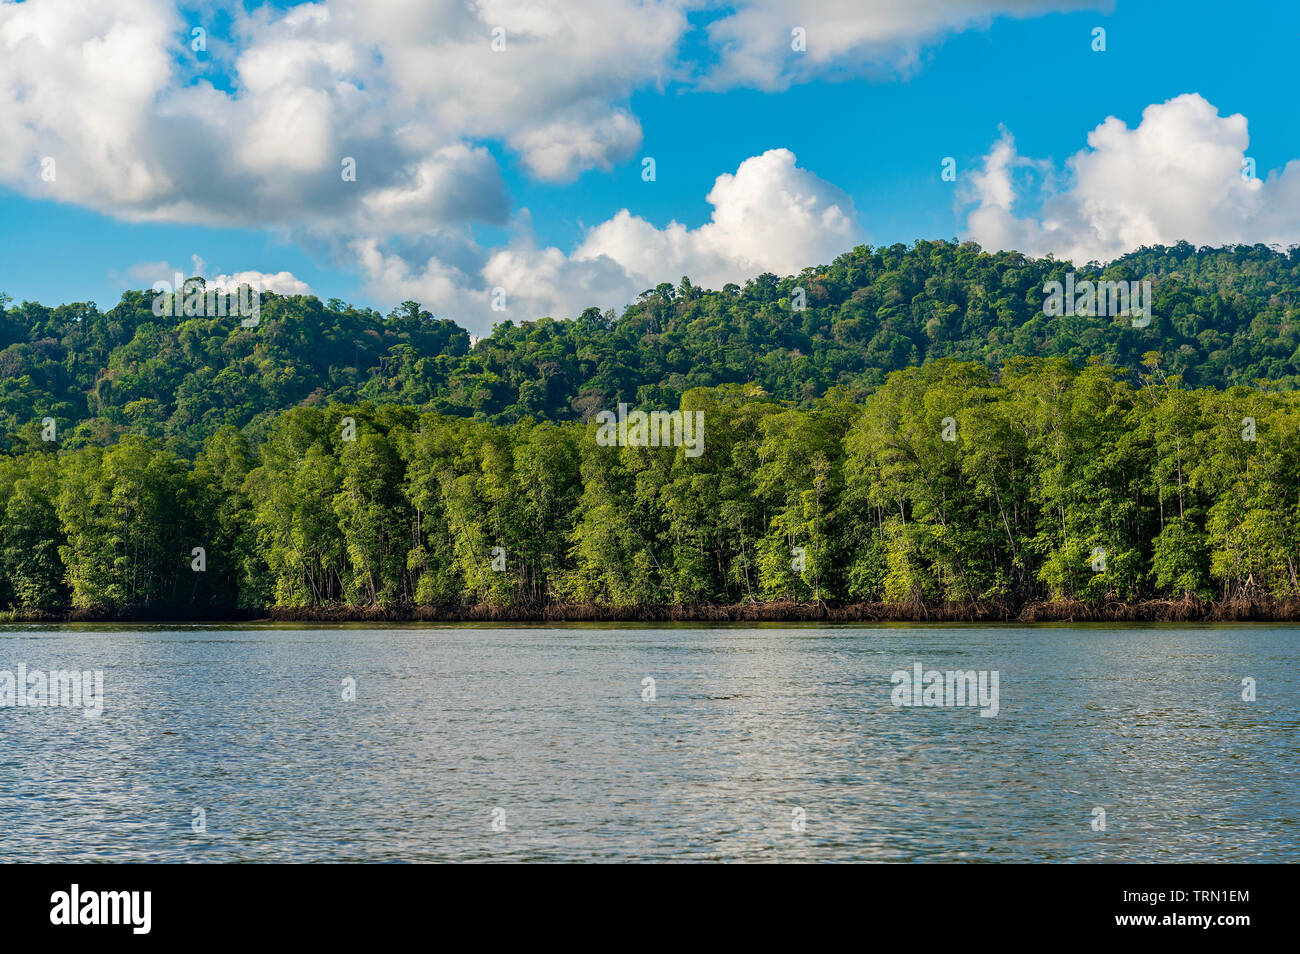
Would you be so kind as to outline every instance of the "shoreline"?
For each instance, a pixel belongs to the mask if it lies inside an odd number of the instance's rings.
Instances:
[[[630,606],[587,604],[552,604],[541,606],[378,606],[278,607],[243,609],[170,607],[80,608],[57,612],[11,610],[0,613],[0,621],[11,623],[147,622],[151,623],[250,622],[833,622],[951,622],[980,623],[1133,622],[1300,622],[1300,600],[1242,600],[1218,602],[1155,600],[1132,602],[1035,601],[1022,604],[981,603],[948,604],[830,603],[764,603]]]

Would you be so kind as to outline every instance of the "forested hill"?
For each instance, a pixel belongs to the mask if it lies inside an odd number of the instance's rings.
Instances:
[[[274,413],[289,407],[336,402],[394,403],[506,424],[527,416],[555,420],[582,419],[621,400],[643,407],[674,407],[690,387],[753,382],[777,400],[807,404],[837,385],[856,396],[881,385],[889,371],[949,356],[997,367],[1013,356],[1066,357],[1079,367],[1094,356],[1131,373],[1181,374],[1188,385],[1223,387],[1266,379],[1276,388],[1293,389],[1300,380],[1300,330],[1294,317],[1300,292],[1300,247],[1283,253],[1262,245],[1197,249],[1188,244],[1139,250],[1109,265],[1077,268],[1077,279],[1153,282],[1153,321],[1138,329],[1126,318],[1044,315],[1044,285],[1075,269],[1070,263],[1009,253],[987,254],[973,243],[919,242],[913,246],[861,247],[794,277],[765,276],[710,292],[684,279],[648,290],[621,314],[592,308],[567,321],[506,313],[494,333],[471,349],[467,332],[410,301],[383,315],[312,297],[263,296],[259,326],[245,329],[237,318],[154,317],[152,292],[129,292],[107,313],[90,304],[0,304],[0,430],[14,450],[37,443],[43,417],[56,419],[62,447],[112,443],[125,432],[159,438],[188,457],[220,426],[232,425],[262,434]]]

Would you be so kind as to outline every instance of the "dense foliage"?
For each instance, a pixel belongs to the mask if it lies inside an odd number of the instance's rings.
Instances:
[[[1064,359],[1012,359],[996,372],[979,363],[942,361],[897,371],[865,399],[839,388],[800,408],[776,400],[755,382],[687,390],[679,406],[705,414],[704,453],[688,458],[683,448],[600,446],[596,420],[505,424],[380,403],[296,407],[272,417],[261,443],[231,425],[214,429],[191,464],[154,438],[130,433],[110,447],[57,448],[51,441],[0,459],[0,605],[24,608],[185,605],[291,606],[583,602],[615,605],[825,599],[891,601],[1286,597],[1300,595],[1300,393],[1245,388],[1189,389],[1150,356],[1140,385],[1099,362],[1077,369]],[[205,569],[193,570],[195,546],[205,549]]]
[[[1154,353],[1163,372],[1181,375],[1189,386],[1227,387],[1263,379],[1288,390],[1300,382],[1300,325],[1293,315],[1300,292],[1300,247],[1284,253],[1261,246],[1198,250],[1187,244],[1136,251],[1103,268],[1079,268],[1079,277],[1152,281],[1155,317],[1148,328],[1134,328],[1127,319],[1044,315],[1044,286],[1073,268],[1069,263],[1011,253],[985,254],[974,243],[920,242],[913,246],[859,247],[831,263],[783,279],[767,274],[745,284],[707,292],[684,279],[649,290],[620,315],[591,308],[571,320],[507,320],[472,348],[466,331],[408,301],[387,316],[309,297],[263,297],[260,326],[245,329],[237,318],[155,317],[151,292],[129,292],[107,313],[89,304],[0,306],[0,429],[15,450],[38,444],[41,419],[55,418],[63,448],[111,444],[126,433],[155,438],[180,457],[191,458],[218,427],[233,425],[260,443],[278,411],[335,402],[393,404],[510,425],[523,420],[584,421],[594,410],[624,401],[644,407],[675,407],[690,388],[756,384],[775,399],[806,407],[835,387],[859,397],[883,383],[889,371],[950,357],[997,368],[1014,357],[1064,357],[1080,367],[1091,357],[1104,359],[1136,383],[1145,354]]]

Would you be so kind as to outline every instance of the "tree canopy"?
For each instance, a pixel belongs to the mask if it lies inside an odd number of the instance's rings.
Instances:
[[[1044,315],[1042,287],[1071,266],[943,242],[854,249],[828,266],[708,292],[684,281],[651,289],[619,316],[591,309],[574,319],[504,323],[472,349],[465,330],[408,302],[388,316],[309,298],[264,297],[257,328],[218,318],[154,317],[147,293],[129,292],[113,310],[25,303],[0,312],[0,416],[8,441],[0,463],[0,605],[18,612],[75,608],[598,604],[612,606],[826,600],[905,602],[1300,599],[1300,343],[1291,314],[1300,280],[1300,254],[1261,247],[1144,249],[1087,275],[1154,284],[1153,322],[1141,329],[1125,318]],[[621,403],[704,415],[703,453],[688,456],[682,447],[602,446],[595,414]]]
[[[1231,387],[1266,380],[1272,388],[1292,389],[1300,380],[1300,247],[1283,253],[1263,245],[1197,249],[1187,244],[1138,250],[1104,267],[1078,267],[1079,278],[1153,282],[1152,324],[1135,329],[1127,319],[1044,314],[1044,284],[1061,280],[1074,265],[1010,252],[984,253],[974,243],[918,242],[911,246],[861,247],[795,276],[761,275],[746,284],[709,292],[688,281],[659,284],[618,314],[593,308],[570,318],[510,315],[472,348],[466,330],[410,301],[386,314],[310,297],[263,296],[259,326],[243,327],[237,318],[154,316],[152,292],[131,291],[103,314],[92,304],[0,306],[0,430],[14,446],[29,446],[43,417],[57,420],[62,446],[107,445],[126,432],[158,439],[181,456],[192,457],[216,428],[234,425],[261,441],[275,413],[292,407],[361,402],[395,404],[509,425],[521,420],[584,421],[594,410],[621,402],[672,409],[691,388],[753,383],[778,400],[805,407],[837,387],[860,396],[881,385],[890,372],[946,357],[997,368],[1015,357],[1063,357],[1078,367],[1098,357],[1136,380],[1150,354],[1164,374],[1179,374],[1189,386]]]

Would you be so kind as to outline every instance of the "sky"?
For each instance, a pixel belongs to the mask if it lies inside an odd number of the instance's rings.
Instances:
[[[653,285],[687,276],[706,287],[823,264],[856,245],[954,238],[1031,254],[1103,262],[1147,244],[1300,243],[1300,120],[1294,78],[1300,4],[1245,0],[1227,6],[1208,0],[807,0],[546,2],[542,0],[329,0],[312,4],[174,3],[163,0],[0,0],[0,291],[16,301],[116,303],[123,290],[172,280],[175,271],[388,310],[409,299],[480,334],[499,321],[572,316],[589,306],[619,308]]]

